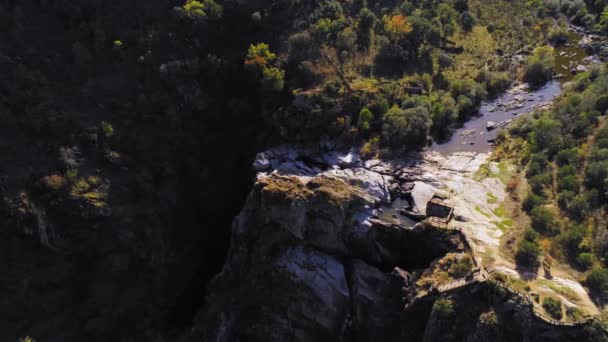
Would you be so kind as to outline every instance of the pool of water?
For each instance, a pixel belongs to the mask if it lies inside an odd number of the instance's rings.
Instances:
[[[406,228],[411,228],[418,222],[410,218],[399,213],[399,210],[403,209],[409,205],[407,201],[400,198],[395,199],[390,207],[388,206],[382,208],[383,212],[379,213],[379,218],[387,222],[393,222],[401,225]]]
[[[568,42],[565,44],[555,48],[555,53],[556,65],[553,71],[558,75],[562,75],[564,76],[559,78],[560,82],[570,81],[576,76],[571,71],[577,67],[588,55],[585,50],[579,47],[578,44],[582,37],[581,35],[575,32],[568,32]]]

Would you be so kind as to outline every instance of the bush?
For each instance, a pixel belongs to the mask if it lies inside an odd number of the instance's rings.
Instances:
[[[357,124],[358,128],[364,131],[369,130],[371,121],[373,118],[373,114],[367,107],[363,107],[359,113],[358,122]]]
[[[448,273],[454,278],[461,278],[466,276],[472,270],[473,266],[472,259],[468,256],[463,257],[463,258],[452,264],[450,268]]]
[[[568,31],[563,28],[559,27],[554,29],[550,31],[547,38],[549,42],[555,46],[565,44],[568,40]]]
[[[552,210],[548,208],[544,207],[536,207],[531,211],[531,215],[532,227],[537,231],[544,234],[549,235],[554,235],[560,231],[559,225],[560,226],[556,213]]]
[[[581,253],[576,257],[576,261],[579,266],[585,270],[589,269],[593,265],[594,259],[593,254],[584,252],[582,253]]]
[[[453,300],[441,298],[437,300],[436,300],[433,306],[433,311],[437,313],[440,317],[444,318],[452,316],[454,313],[454,305],[452,301]]]
[[[551,174],[547,173],[542,173],[534,176],[529,179],[529,184],[533,193],[541,195],[545,187],[550,187],[552,184],[552,178]]]
[[[382,133],[384,140],[394,147],[423,147],[426,143],[431,124],[428,111],[423,107],[417,107],[406,109],[402,109],[395,105],[383,116],[383,122]]]
[[[545,198],[543,197],[530,192],[526,197],[522,203],[522,207],[525,211],[529,213],[534,209],[544,204],[545,200]]]
[[[550,316],[558,320],[561,320],[562,316],[562,304],[560,300],[549,297],[548,297],[543,300],[543,304],[542,305],[543,307]]]
[[[529,83],[533,87],[538,87],[543,85],[551,79],[553,74],[553,70],[555,63],[553,48],[547,46],[542,47],[535,48],[533,55],[527,59],[524,69],[524,80]]]
[[[194,20],[202,20],[208,18],[216,19],[222,16],[223,9],[221,5],[212,0],[203,0],[199,1],[195,0],[187,0],[185,4],[181,7],[174,9],[179,15],[187,17]]]
[[[576,148],[572,148],[568,149],[565,149],[558,152],[556,160],[559,166],[570,165],[577,165],[580,159],[580,154],[579,156],[580,151]]]
[[[594,292],[598,295],[605,296],[608,294],[608,270],[600,267],[601,268],[596,268],[591,271],[587,277],[585,284]]]
[[[577,192],[579,187],[578,181],[576,176],[572,175],[567,175],[569,176],[565,176],[558,179],[558,191],[566,191]]]
[[[607,110],[608,112],[608,95],[602,95],[597,98],[595,102],[595,106],[594,108],[600,112],[602,114],[606,113]]]
[[[519,245],[516,254],[516,260],[517,264],[522,266],[535,268],[539,266],[539,260],[540,250],[537,244],[531,241],[527,240],[522,240]]]

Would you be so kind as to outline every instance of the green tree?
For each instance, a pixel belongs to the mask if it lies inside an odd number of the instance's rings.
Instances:
[[[538,267],[539,261],[540,249],[536,243],[528,240],[522,240],[519,245],[516,254],[516,260],[517,264],[522,266],[529,267]]]
[[[257,44],[251,44],[250,46],[244,63],[246,68],[257,74],[260,77],[262,85],[267,89],[278,91],[282,90],[284,86],[284,79],[285,71],[273,66],[273,63],[276,59],[276,55],[270,51],[268,44],[264,43],[259,43]]]
[[[366,7],[360,11],[358,18],[357,25],[357,38],[359,47],[366,50],[370,47],[371,43],[371,33],[375,25],[378,20],[372,11],[371,11]]]
[[[585,284],[596,294],[605,297],[608,293],[608,270],[604,268],[599,267],[592,270],[587,277]]]
[[[178,13],[182,14],[189,18],[196,20],[200,20],[209,18],[212,19],[216,19],[221,17],[223,12],[223,7],[212,0],[187,0],[185,4],[181,8],[177,8]]]
[[[593,254],[585,252],[581,253],[576,257],[576,261],[579,266],[585,270],[589,269],[593,264],[594,260],[594,258]]]
[[[454,308],[454,304],[452,300],[444,298],[439,298],[441,299],[436,300],[433,306],[433,311],[437,313],[440,317],[445,318],[452,316],[455,312]]]
[[[533,55],[528,58],[524,67],[525,73],[524,78],[526,82],[530,83],[531,86],[536,87],[541,86],[551,79],[555,63],[554,51],[552,47],[548,46],[535,48]]]
[[[531,212],[531,219],[532,227],[537,231],[549,235],[554,235],[559,232],[560,228],[560,224],[557,218],[555,211],[546,207],[535,207]]]
[[[359,114],[358,121],[357,125],[360,130],[366,131],[370,129],[370,125],[371,121],[373,118],[373,114],[367,107],[363,107],[360,111]]]
[[[427,108],[422,107],[418,107],[403,109],[395,105],[383,116],[383,122],[382,133],[384,140],[394,147],[421,147],[426,144],[428,135],[430,128],[431,122]]]
[[[562,316],[562,305],[561,301],[550,297],[548,297],[543,300],[543,307],[550,316],[558,320],[561,320]]]

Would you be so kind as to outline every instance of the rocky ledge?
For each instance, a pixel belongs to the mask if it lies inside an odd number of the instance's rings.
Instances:
[[[458,231],[437,230],[423,225],[410,229],[374,218],[375,208],[389,201],[394,177],[381,172],[380,165],[366,168],[354,154],[323,156],[326,160],[305,158],[303,154],[276,150],[259,156],[256,165],[260,173],[246,204],[234,222],[231,247],[225,268],[211,283],[205,308],[198,316],[195,328],[185,340],[226,341],[278,341],[347,340],[368,341],[374,339],[392,340],[402,335],[404,298],[411,287],[410,271],[423,268],[450,251],[463,251],[465,245]]]
[[[513,336],[521,341],[523,331],[544,340],[561,340],[552,336],[543,339],[532,329],[519,330],[517,315],[529,315],[528,309],[512,305],[512,297],[497,301],[487,287],[480,285],[451,294],[461,315],[443,311],[438,314],[432,298],[412,301],[422,290],[420,279],[431,279],[434,271],[455,255],[463,255],[471,245],[461,230],[437,229],[422,223],[410,227],[397,220],[383,220],[377,211],[390,207],[395,198],[408,197],[416,209],[423,212],[427,202],[436,192],[446,188],[443,177],[451,174],[460,175],[473,172],[486,162],[486,155],[462,154],[446,158],[434,154],[412,155],[394,161],[362,160],[354,153],[280,147],[260,154],[254,164],[257,173],[257,181],[240,213],[234,220],[231,245],[226,264],[208,287],[206,303],[195,319],[192,331],[182,337],[181,341],[368,341],[378,339],[386,341],[421,340],[485,341],[487,336]],[[466,221],[471,212],[456,212],[458,218]],[[497,319],[510,323],[498,326]]]

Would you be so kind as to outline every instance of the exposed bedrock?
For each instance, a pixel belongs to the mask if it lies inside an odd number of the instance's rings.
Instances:
[[[464,248],[459,235],[455,232],[433,230],[423,226],[407,229],[372,219],[372,212],[377,198],[365,191],[363,186],[354,186],[339,178],[326,174],[309,178],[274,174],[260,176],[242,211],[234,221],[231,248],[226,266],[210,285],[205,308],[198,314],[193,331],[183,341],[316,341],[369,341],[373,339],[397,340],[400,335],[404,292],[410,286],[408,270],[427,266],[433,260],[450,251]]]

